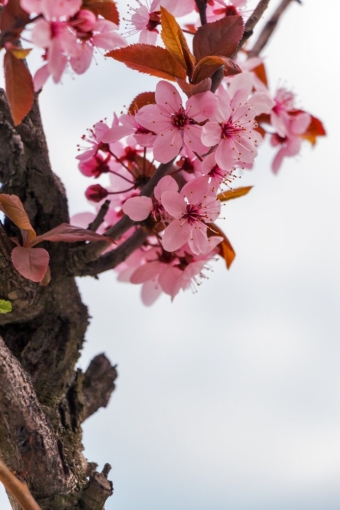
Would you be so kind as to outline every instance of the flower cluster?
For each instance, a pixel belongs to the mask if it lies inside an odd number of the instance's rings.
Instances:
[[[52,76],[54,82],[59,82],[68,64],[76,74],[83,74],[89,67],[92,60],[94,48],[100,48],[106,50],[111,50],[117,47],[127,46],[126,40],[117,32],[118,28],[116,23],[98,16],[95,11],[91,10],[91,3],[88,8],[82,8],[82,0],[20,0],[21,7],[29,14],[34,15],[33,27],[30,38],[33,43],[44,50],[43,58],[46,63],[37,71],[34,77],[34,90],[40,90],[48,78]]]
[[[101,120],[82,137],[87,147],[79,147],[79,169],[86,177],[109,179],[109,185],[91,184],[86,191],[86,196],[100,210],[105,199],[109,204],[101,232],[112,228],[124,215],[130,219],[130,229],[117,239],[118,244],[124,243],[140,228],[146,233],[145,240],[127,259],[116,267],[120,280],[142,285],[142,300],[149,305],[163,292],[174,298],[181,289],[196,288],[217,255],[222,256],[229,267],[235,255],[230,243],[216,222],[220,218],[222,202],[247,193],[250,188],[229,188],[237,173],[252,167],[263,139],[269,132],[271,144],[280,148],[273,161],[273,171],[277,172],[284,157],[297,154],[304,139],[315,142],[316,136],[324,134],[321,123],[304,111],[295,108],[293,95],[280,88],[273,97],[268,89],[264,64],[259,57],[234,62],[232,58],[242,36],[244,28],[242,17],[247,6],[245,0],[210,0],[206,13],[209,23],[200,30],[192,26],[188,31],[194,35],[192,55],[181,29],[175,19],[194,10],[196,3],[192,0],[155,0],[147,4],[139,1],[129,20],[133,34],[139,32],[140,43],[110,52],[109,56],[137,70],[176,81],[179,88],[163,79],[156,84],[155,92],[144,92],[135,98],[126,113],[114,117],[111,125]],[[165,49],[154,46],[160,27]],[[213,86],[213,74],[222,70],[217,87]],[[212,36],[215,54],[205,39]],[[158,171],[165,168],[167,175],[157,179]],[[84,222],[85,216],[79,215],[76,220]],[[147,186],[152,177],[153,189]]]
[[[104,187],[99,184],[91,185],[86,192],[86,197],[100,206],[104,199],[110,198],[110,211],[106,219],[106,228],[115,223],[124,213],[137,223],[143,222],[150,230],[150,236],[144,246],[137,251],[118,269],[120,276],[134,283],[143,283],[142,297],[145,303],[150,304],[162,291],[174,298],[180,289],[192,287],[203,274],[203,269],[221,250],[224,237],[214,223],[220,216],[221,204],[219,195],[232,180],[236,168],[253,162],[257,154],[257,147],[262,137],[256,130],[255,119],[257,115],[270,112],[275,103],[264,93],[253,92],[248,75],[238,76],[227,89],[223,84],[216,95],[209,91],[197,94],[184,101],[175,86],[165,81],[160,81],[156,87],[153,104],[144,105],[132,113],[115,116],[111,125],[101,120],[82,138],[87,144],[78,156],[80,170],[85,176],[97,178],[104,174],[110,175],[110,186]],[[166,164],[173,161],[170,174],[162,178],[154,189],[153,196],[140,196],[138,190],[146,184],[155,171],[153,160]],[[124,235],[118,242],[125,241]]]

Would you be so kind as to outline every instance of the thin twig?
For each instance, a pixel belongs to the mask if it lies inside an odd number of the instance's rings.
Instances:
[[[200,16],[201,24],[202,25],[206,24],[207,22],[206,12],[207,6],[207,0],[195,0],[196,5]]]
[[[81,263],[82,267],[79,267],[79,263],[70,263],[70,269],[73,275],[89,274],[85,269],[83,273],[84,265],[87,262],[91,264],[101,255],[101,253],[107,249],[107,243],[103,241],[89,243],[85,248],[85,252]],[[140,195],[151,197],[155,187],[163,176],[164,177],[172,167],[174,159],[168,162],[169,163],[160,164],[156,171],[147,183],[142,189]],[[104,235],[113,240],[119,239],[126,231],[137,224],[126,215],[124,215],[118,222],[107,230]],[[119,249],[119,254],[121,253],[119,245],[114,252]],[[77,253],[75,253],[75,261],[77,258]]]
[[[243,36],[236,50],[232,56],[233,59],[238,52],[253,33],[254,28],[261,18],[264,12],[267,8],[270,0],[260,0],[257,6],[254,10],[252,14],[247,21],[245,25],[245,28]]]
[[[21,506],[23,510],[41,510],[41,509],[33,498],[26,484],[20,481],[7,467],[0,459],[0,480],[3,484],[8,492],[13,495],[18,502]]]
[[[254,57],[258,56],[265,46],[273,33],[276,27],[281,16],[293,0],[282,0],[280,4],[271,17],[265,25],[256,42],[252,48],[249,53],[249,57]],[[301,1],[295,0],[299,3]]]
[[[110,202],[109,200],[106,200],[101,206],[95,219],[89,224],[88,229],[94,232],[98,231],[97,230],[103,222],[105,218],[106,213],[107,213],[109,208]]]
[[[84,268],[82,268],[75,273],[76,276],[96,276],[101,273],[114,268],[122,262],[138,248],[143,245],[143,244],[149,235],[148,231],[141,228],[134,232],[134,234],[115,249],[103,255],[93,262],[89,264]]]

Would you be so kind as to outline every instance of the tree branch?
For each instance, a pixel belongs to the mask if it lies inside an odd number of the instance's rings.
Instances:
[[[115,366],[112,366],[109,360],[103,353],[93,358],[84,375],[82,387],[82,398],[84,407],[82,420],[84,421],[102,407],[106,407],[109,401],[111,395],[114,390],[115,386],[114,382],[118,375]]]
[[[70,247],[68,262],[67,262],[69,273],[75,276],[95,275],[114,267],[124,260],[124,253],[131,255],[133,246],[138,247],[143,243],[147,236],[147,234],[143,236],[139,233],[129,244],[127,241],[110,253],[112,258],[120,261],[109,267],[104,262],[103,267],[107,268],[93,273],[92,268],[96,266],[95,262],[104,250],[106,250],[108,245],[105,241],[96,242],[80,247]],[[158,183],[169,171],[173,164],[174,159],[164,164],[160,164],[153,176],[149,180],[141,190],[140,196],[146,196],[151,197],[155,187]],[[105,232],[105,236],[109,237],[113,240],[118,239],[132,227],[138,224],[132,220],[125,214],[119,221]],[[101,257],[101,260],[105,259],[108,254]],[[116,256],[111,255],[116,252]]]
[[[280,4],[271,17],[265,25],[256,42],[253,47],[248,54],[249,58],[258,56],[265,46],[276,28],[280,18],[289,5],[291,4],[293,0],[282,0]],[[296,1],[301,2],[298,0],[294,0]]]
[[[65,473],[65,466],[61,456],[60,443],[46,417],[42,407],[39,403],[30,378],[0,337],[0,408],[2,417],[0,427],[0,449],[5,463],[15,472],[22,473],[29,486],[34,487],[34,492],[47,495],[71,491],[76,485],[77,481],[71,472]]]
[[[91,263],[81,269],[79,269],[75,276],[96,276],[101,273],[114,268],[126,259],[138,248],[143,245],[149,234],[148,230],[140,228],[129,238],[114,250],[103,255]]]
[[[207,6],[207,0],[195,0],[196,5],[200,16],[201,24],[202,25],[206,24],[207,22],[206,12]]]
[[[247,21],[245,25],[245,28],[243,36],[238,46],[238,47],[234,53],[231,58],[234,58],[238,52],[243,46],[246,41],[250,38],[253,33],[254,28],[261,18],[264,12],[267,8],[269,4],[270,0],[260,0],[257,6],[254,10],[252,14]]]

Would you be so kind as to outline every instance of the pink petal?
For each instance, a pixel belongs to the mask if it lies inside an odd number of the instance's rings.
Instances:
[[[55,83],[59,82],[67,63],[67,58],[62,52],[61,44],[59,39],[53,39],[49,49],[48,62],[48,69]]]
[[[214,114],[217,109],[218,105],[218,101],[216,97],[213,93],[209,92],[204,92],[195,95],[190,98],[187,102],[186,108],[186,112],[188,116],[194,118],[196,121],[201,122],[209,118]]]
[[[142,290],[141,297],[144,305],[149,306],[151,306],[158,298],[161,294],[162,293],[162,289],[160,285],[156,282],[152,280],[151,280],[142,285]]]
[[[139,284],[144,283],[149,280],[154,279],[160,272],[162,268],[163,264],[158,261],[152,261],[141,266],[136,269],[133,273],[130,278],[130,282],[134,284]]]
[[[201,203],[204,198],[209,192],[210,185],[209,184],[209,179],[206,177],[199,177],[190,181],[182,188],[181,192],[181,196],[186,197],[190,204],[197,204]]]
[[[138,197],[129,198],[124,204],[122,209],[124,213],[128,216],[134,221],[141,221],[147,218],[151,211],[153,206],[151,198],[142,196]]]
[[[164,191],[161,196],[161,201],[163,206],[168,213],[172,216],[177,219],[181,218],[186,211],[186,204],[184,200],[183,196],[175,191]]]
[[[309,126],[311,121],[311,117],[309,114],[305,113],[301,113],[293,117],[294,116],[291,117],[290,130],[292,134],[296,135],[300,135],[304,133],[307,129]]]
[[[188,223],[181,220],[175,219],[165,230],[162,238],[162,242],[163,248],[167,251],[172,252],[180,248],[187,242],[189,238],[191,233],[191,229]]]
[[[155,141],[153,149],[154,154],[154,158],[158,161],[162,163],[167,163],[178,155],[183,144],[183,140],[180,132],[176,129],[170,129],[166,132],[162,133],[158,135]]]
[[[48,69],[48,64],[45,64],[44,66],[37,70],[35,74],[33,79],[34,87],[35,92],[40,91],[43,86],[49,77],[50,73]]]
[[[154,195],[156,199],[160,201],[162,193],[166,191],[172,191],[177,192],[178,188],[178,185],[174,178],[168,175],[161,179],[154,189]]]
[[[180,94],[173,85],[165,81],[160,81],[157,85],[155,95],[157,104],[160,105],[170,114],[179,110],[182,104],[182,100]]]
[[[134,128],[130,126],[115,126],[113,127],[108,129],[104,135],[102,136],[101,141],[105,143],[113,143],[133,133],[134,132]]]
[[[175,295],[179,289],[175,292],[176,287],[178,282],[182,275],[182,271],[179,268],[170,266],[166,266],[159,276],[158,281],[162,288],[163,292],[171,296]]]
[[[201,225],[198,227],[193,227],[191,231],[191,236],[189,239],[188,243],[191,250],[194,254],[198,255],[202,253],[204,254],[210,251],[210,247],[206,233],[207,228]]]
[[[255,93],[248,101],[256,110],[257,115],[261,115],[259,114],[265,113],[269,114],[274,106],[275,106],[275,102],[270,98],[269,94],[261,93]]]
[[[82,4],[82,0],[42,0],[41,5],[41,9],[44,15],[47,19],[60,18],[65,16],[69,18],[78,12]]]
[[[197,125],[188,125],[184,126],[183,133],[183,141],[184,145],[192,151],[196,152],[200,154],[206,153],[208,150],[208,146],[204,145],[201,141],[202,127]]]
[[[167,117],[161,113],[157,105],[147,105],[142,107],[136,115],[136,120],[139,124],[156,133],[161,133],[173,126],[172,125],[169,117]]]
[[[93,35],[92,39],[94,46],[105,49],[106,50],[110,50],[119,47],[124,47],[128,45],[125,39],[118,33],[114,31],[108,33],[102,34],[97,34]]]
[[[208,122],[203,126],[201,138],[203,144],[208,147],[212,147],[220,142],[221,138],[221,127],[215,122]]]
[[[39,19],[35,24],[32,31],[31,38],[33,43],[42,48],[46,48],[50,45],[51,41],[51,29],[50,24],[44,19]]]
[[[77,74],[81,74],[85,73],[90,66],[92,61],[93,51],[93,47],[86,43],[82,43],[79,47],[78,53],[77,57],[71,57],[70,64],[72,68]]]

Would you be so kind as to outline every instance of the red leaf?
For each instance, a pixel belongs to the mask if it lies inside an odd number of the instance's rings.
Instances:
[[[217,235],[223,237],[223,241],[218,245],[219,251],[219,255],[224,259],[226,263],[227,269],[229,269],[236,255],[234,250],[231,244],[228,239],[224,233],[217,225],[213,223],[214,224],[209,224],[210,230],[210,235]]]
[[[244,30],[244,24],[241,16],[228,16],[220,20],[210,23],[205,24],[198,29],[193,39],[193,48],[195,57],[198,61],[207,56],[215,56],[213,55],[229,57],[234,53],[242,37]]]
[[[1,8],[2,10],[0,22],[0,28],[2,32],[7,32],[6,41],[11,41],[17,38],[25,27],[25,23],[29,18],[29,14],[21,8],[20,4],[20,0],[9,0],[7,4]]]
[[[103,18],[112,22],[119,26],[120,19],[119,18],[119,13],[115,3],[110,1],[98,2],[91,2],[88,1],[83,3],[83,7],[91,11],[98,16],[100,14]]]
[[[207,56],[200,60],[196,66],[193,75],[192,82],[196,84],[207,78],[210,78],[222,65],[224,68],[224,76],[234,75],[242,72],[239,66],[229,58],[225,57],[215,56]]]
[[[16,195],[0,194],[0,209],[22,232],[24,244],[26,244],[25,240],[28,244],[36,238],[36,234],[31,224],[28,216],[20,199]]]
[[[45,249],[39,248],[27,248],[19,246],[13,249],[11,256],[13,264],[17,271],[24,277],[35,282],[40,282],[44,277],[49,264],[49,254]]]
[[[107,237],[85,229],[64,223],[41,235],[37,236],[31,244],[33,246],[43,241],[60,242],[60,241],[67,242],[90,241],[105,241],[111,243],[112,241]]]
[[[151,104],[155,104],[156,102],[155,97],[155,93],[153,92],[144,92],[136,96],[130,105],[128,111],[130,114],[135,115],[138,111],[141,108],[146,105]]]
[[[127,47],[116,49],[109,52],[105,56],[113,58],[123,63],[128,67],[137,71],[168,80],[175,81],[176,78],[185,79],[186,75],[186,71],[174,58],[166,49],[160,47],[144,44],[135,44]]]
[[[6,52],[4,59],[5,80],[6,88],[6,92],[8,99],[13,120],[15,125],[20,124],[24,117],[28,114],[32,107],[34,98],[34,91],[32,78],[30,73],[23,60],[18,59],[10,52]]]
[[[178,79],[176,80],[179,86],[183,91],[189,98],[194,95],[203,92],[209,91],[211,88],[211,84],[212,82],[210,78],[206,78],[198,83],[199,84],[195,84],[187,83],[186,81]]]

